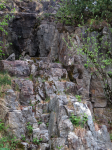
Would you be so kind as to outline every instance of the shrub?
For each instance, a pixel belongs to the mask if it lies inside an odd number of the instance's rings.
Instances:
[[[70,119],[73,125],[78,126],[80,126],[82,123],[83,127],[86,125],[88,118],[87,114],[84,113],[82,116],[83,117],[80,117],[76,116],[72,113],[70,117]]]
[[[60,7],[58,11],[57,16],[59,20],[66,23],[67,24],[77,24],[75,23],[80,24],[78,23],[84,24],[84,22],[91,18],[94,19],[98,19],[96,20],[101,19],[99,20],[103,19],[109,21],[107,22],[111,22],[112,18],[112,1],[108,0],[102,0],[104,1],[100,0],[96,1],[86,0],[61,0],[60,4],[59,2]]]

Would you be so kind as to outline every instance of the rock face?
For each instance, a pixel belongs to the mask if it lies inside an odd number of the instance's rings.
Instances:
[[[98,35],[102,36],[103,41],[101,43],[103,53],[107,53],[105,51],[109,46],[104,44],[106,40],[112,42],[112,35],[109,28],[105,27],[99,31],[85,32],[88,27],[76,27],[66,26],[60,23],[55,24],[53,15],[58,8],[53,0],[48,1],[44,1],[26,0],[21,1],[17,0],[12,1],[8,1],[6,9],[0,14],[4,16],[4,12],[8,10],[11,11],[11,8],[15,7],[16,11],[14,14],[14,18],[10,20],[9,24],[6,30],[8,31],[8,37],[1,33],[0,34],[0,41],[5,41],[5,43],[13,43],[8,45],[7,49],[4,48],[4,52],[7,56],[13,54],[7,58],[7,60],[0,61],[0,71],[6,71],[13,77],[12,82],[12,89],[7,90],[5,98],[0,98],[0,117],[5,120],[5,124],[9,126],[9,130],[21,140],[21,135],[26,136],[26,141],[32,142],[32,144],[22,142],[26,149],[55,150],[59,149],[64,150],[111,150],[112,146],[107,129],[111,130],[112,115],[111,114],[111,106],[107,106],[107,101],[105,97],[101,83],[94,73],[94,68],[87,68],[83,66],[86,62],[86,57],[79,54],[77,54],[78,46],[82,47],[82,38],[94,37],[96,42],[98,42],[97,34]],[[73,125],[70,119],[71,114],[74,114],[76,120],[80,117],[80,121],[77,127]],[[74,50],[67,35],[72,35],[74,44],[77,48]],[[33,138],[43,139],[39,146],[33,143]],[[97,121],[100,125],[93,122],[93,114],[98,118]],[[29,122],[32,129],[30,135],[27,127]],[[87,122],[83,124],[85,113],[87,116]],[[51,13],[50,17],[45,13]],[[45,14],[41,18],[41,13]],[[79,100],[77,95],[80,95]],[[68,46],[72,48],[70,50]],[[69,45],[67,46],[66,41]]]
[[[0,100],[0,105],[2,106],[0,110],[0,117],[2,114],[5,121],[5,125],[9,125],[8,131],[15,135],[18,139],[22,139],[22,136],[25,136],[26,140],[33,144],[29,144],[25,142],[20,143],[25,147],[24,150],[32,149],[39,150],[37,149],[44,150],[55,150],[59,149],[64,150],[94,150],[92,149],[99,150],[112,150],[112,145],[109,134],[105,125],[100,126],[93,122],[92,110],[91,103],[83,100],[83,96],[81,101],[77,97],[80,93],[76,83],[70,82],[67,71],[63,67],[60,63],[51,63],[43,58],[41,58],[33,61],[31,66],[31,60],[27,61],[23,61],[24,63],[29,62],[27,66],[30,66],[30,70],[32,69],[32,65],[35,66],[33,72],[31,71],[28,77],[23,76],[22,78],[18,77],[18,74],[15,74],[16,78],[12,80],[12,89],[7,90],[6,95],[4,101]],[[34,139],[38,139],[40,142],[40,146],[34,144]],[[16,62],[14,63],[21,63],[21,60],[20,60]],[[7,65],[8,64],[13,61],[7,61]],[[12,66],[12,70],[16,67]],[[88,106],[91,108],[89,110]],[[28,129],[30,125],[30,130]]]

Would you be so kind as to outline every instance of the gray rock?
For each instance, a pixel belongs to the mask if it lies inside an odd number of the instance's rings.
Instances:
[[[33,138],[41,139],[40,138],[40,129],[38,128],[34,129],[33,130]]]
[[[46,123],[42,123],[41,125],[40,123],[40,127],[39,125],[40,130],[46,130],[47,128],[45,124]]]
[[[29,62],[17,60],[15,61],[11,61],[3,60],[1,61],[0,62],[0,70],[4,71],[8,71],[8,72],[11,76],[24,77],[29,76],[30,73],[30,69],[28,63]]]
[[[9,89],[6,93],[5,99],[7,103],[7,107],[12,110],[15,110],[19,108],[19,104],[17,100],[17,96],[13,90],[11,89]]]
[[[40,145],[40,149],[42,150],[46,150],[50,149],[50,148],[49,144],[43,143]]]
[[[8,120],[6,122],[7,126],[8,124],[9,126],[8,130],[12,132],[16,137],[20,139],[21,137],[21,135],[25,135],[25,120],[23,116],[21,111],[19,110],[14,110],[13,112],[9,112]]]
[[[9,61],[15,61],[15,53],[14,53],[10,55],[6,60]]]
[[[43,140],[41,141],[45,142],[48,142],[49,141],[49,137],[48,130],[41,130],[40,132],[40,136]]]
[[[24,105],[29,104],[33,95],[33,82],[29,80],[27,80],[20,78],[22,79],[14,79],[12,82],[12,86],[15,91],[19,91],[20,92],[19,95],[19,100],[22,105]]]

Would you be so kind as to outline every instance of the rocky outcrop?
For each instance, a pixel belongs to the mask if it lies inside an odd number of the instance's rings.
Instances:
[[[102,37],[101,45],[103,53],[107,53],[105,50],[109,47],[104,43],[109,40],[112,44],[112,36],[111,29],[104,27],[100,30],[95,30],[87,31],[88,27],[79,27],[67,26],[63,24],[54,22],[55,19],[53,15],[59,7],[55,7],[56,2],[52,1],[33,1],[25,0],[21,1],[17,0],[7,2],[7,8],[1,12],[3,16],[5,11],[11,11],[11,8],[15,7],[16,11],[13,19],[11,19],[7,28],[8,36],[7,36],[0,32],[0,41],[5,41],[8,45],[4,50],[6,57],[14,52],[15,55],[9,56],[7,60],[0,61],[0,70],[8,72],[13,77],[12,82],[12,89],[7,90],[5,98],[0,98],[0,114],[2,119],[5,119],[5,124],[9,126],[9,130],[21,140],[21,135],[25,136],[27,141],[28,141],[34,144],[30,144],[22,142],[26,149],[39,149],[39,146],[33,143],[33,138],[44,139],[40,143],[40,149],[43,150],[55,149],[70,150],[111,150],[112,148],[107,128],[111,130],[112,115],[111,114],[111,106],[109,106],[104,94],[102,86],[100,81],[94,73],[94,68],[87,68],[83,66],[86,62],[86,57],[78,53],[78,46],[82,47],[82,38],[86,39],[88,37],[94,37],[95,41],[98,42],[99,38]],[[74,127],[70,119],[72,113],[77,117],[82,119],[80,122],[78,127]],[[84,114],[87,114],[88,120],[84,128],[79,127],[82,125]],[[29,136],[27,127],[29,122],[33,130]],[[75,49],[73,47],[68,36],[72,36]],[[97,117],[97,124],[93,122],[93,114]],[[82,102],[79,101],[76,95],[81,97]],[[50,8],[51,4],[54,8]],[[46,13],[52,13],[50,15]]]
[[[25,63],[29,61],[28,65],[30,68],[30,75],[26,77],[22,76],[20,79],[16,73],[15,75],[15,79],[12,80],[12,89],[7,90],[4,102],[0,101],[1,106],[7,108],[5,112],[2,108],[0,111],[0,116],[4,115],[3,119],[5,119],[5,125],[9,125],[8,131],[11,131],[18,139],[22,139],[22,136],[25,136],[26,140],[33,144],[25,142],[20,143],[24,146],[24,149],[29,149],[27,148],[38,150],[38,149],[45,150],[52,150],[52,149],[56,150],[58,149],[65,150],[69,149],[70,150],[94,150],[92,149],[101,150],[111,150],[112,146],[109,134],[105,125],[100,126],[93,122],[92,109],[91,105],[88,101],[84,101],[82,96],[81,102],[76,95],[79,95],[80,93],[76,83],[74,83],[69,80],[67,72],[60,63],[50,63],[49,61],[45,61],[45,58],[35,59],[31,66],[31,60],[27,61],[21,61]],[[35,138],[40,139],[40,146],[33,143],[33,139],[37,139]],[[9,68],[9,72],[15,68],[16,71],[19,66],[20,65],[16,65]],[[71,120],[71,115],[74,116],[74,124],[72,118]],[[21,63],[20,59],[19,61],[15,61],[15,63]],[[7,65],[8,64],[13,61],[7,61]],[[31,130],[27,127],[30,126]],[[88,105],[90,108],[89,110]]]

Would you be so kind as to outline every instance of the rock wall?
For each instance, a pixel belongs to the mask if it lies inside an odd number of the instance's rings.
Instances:
[[[77,47],[75,50],[71,45],[68,35],[73,37],[74,46],[82,46],[82,38],[93,37],[98,41],[97,35],[103,38],[101,45],[103,53],[106,53],[106,49],[108,45],[104,45],[105,41],[109,41],[112,45],[112,35],[111,30],[105,26],[100,30],[94,30],[86,32],[89,27],[77,27],[69,26],[59,23],[56,24],[53,14],[56,14],[56,2],[52,1],[32,1],[32,2],[24,0],[23,2],[15,0],[8,3],[13,7],[17,8],[13,19],[11,19],[7,28],[8,36],[5,36],[2,32],[0,35],[0,40],[5,42],[6,44],[11,43],[13,44],[3,49],[6,57],[14,52],[16,56],[16,59],[21,59],[14,61],[7,61],[5,60],[0,62],[0,70],[7,70],[11,76],[17,76],[12,82],[12,89],[8,90],[5,99],[6,103],[1,105],[0,115],[4,118],[7,118],[5,123],[10,125],[10,130],[20,139],[22,134],[26,136],[27,140],[32,142],[32,138],[42,137],[43,141],[40,147],[42,150],[55,149],[62,146],[61,150],[77,150],[81,149],[83,150],[102,149],[111,150],[109,135],[107,131],[111,131],[111,124],[112,120],[111,113],[111,105],[108,105],[103,90],[101,83],[95,74],[93,68],[85,68],[84,65],[86,62],[86,57],[80,54],[77,54]],[[83,129],[79,127],[75,129],[70,120],[70,115],[72,111],[75,115],[81,117],[81,114],[87,113],[89,119],[86,128]],[[33,132],[30,138],[28,135],[26,125],[29,121],[33,127]],[[81,103],[77,100],[76,95],[80,95],[82,101]],[[95,116],[98,124],[93,123],[92,116]],[[70,48],[69,49],[64,41],[63,38],[66,40]],[[41,119],[42,124],[37,125]],[[26,78],[28,77],[32,78],[31,81]],[[5,10],[0,14],[4,15]],[[50,16],[45,13],[51,13]],[[51,4],[54,8],[50,8]],[[102,126],[103,123],[107,126]],[[22,143],[25,144],[28,148],[28,144]],[[10,12],[8,5],[7,8]]]
[[[98,150],[112,150],[112,145],[109,134],[105,125],[99,125],[93,121],[91,103],[82,99],[81,101],[75,96],[80,94],[79,90],[76,83],[70,81],[68,75],[67,70],[63,68],[63,65],[59,63],[50,63],[48,58],[44,57],[39,58],[27,59],[27,61],[23,61],[19,60],[13,61],[2,60],[0,65],[3,71],[7,71],[12,77],[12,88],[7,90],[3,101],[0,100],[1,111],[0,112],[0,117],[5,121],[5,125],[8,126],[8,131],[15,135],[18,139],[22,139],[22,136],[25,136],[25,141],[20,143],[25,147],[21,149],[27,150],[29,149],[42,150],[56,150],[60,148],[62,150]],[[80,118],[80,121],[73,124],[71,118],[70,120],[72,114],[76,119]],[[33,140],[37,138],[38,140],[43,139],[40,141],[40,145],[34,144]],[[28,127],[30,125],[32,127],[30,131]]]

